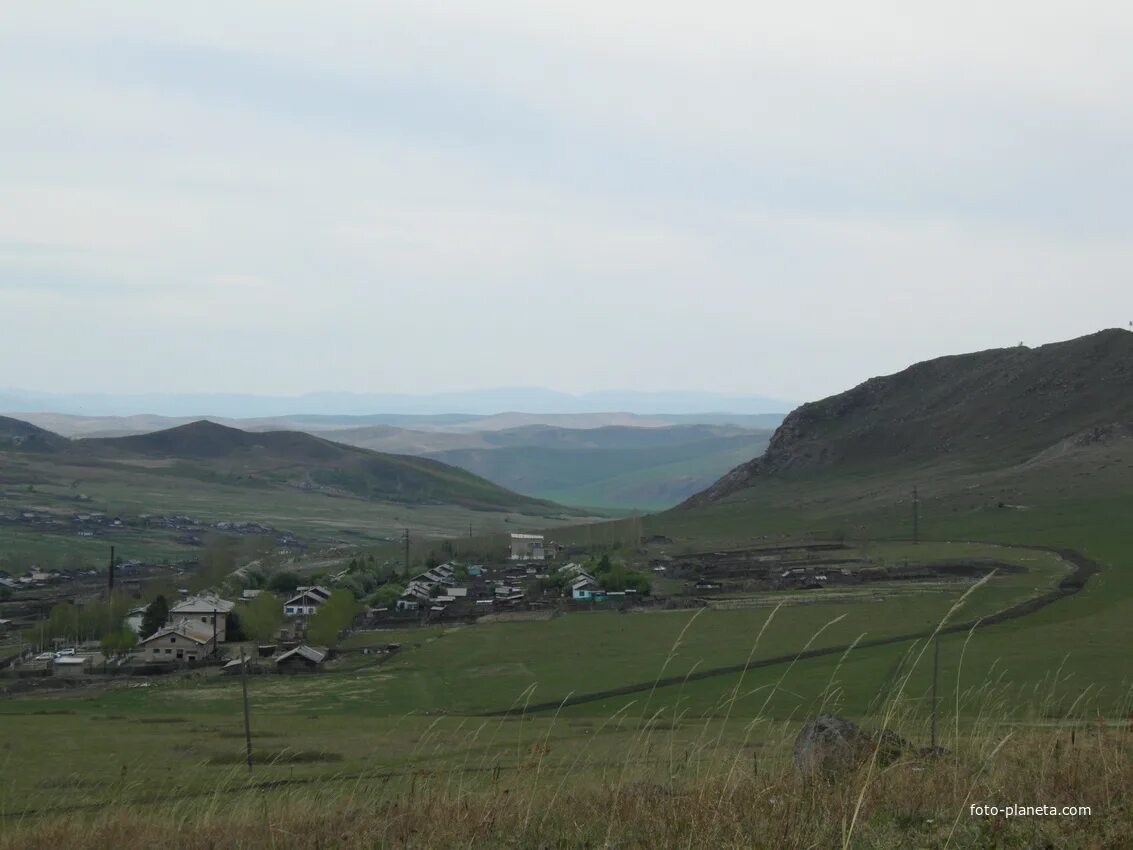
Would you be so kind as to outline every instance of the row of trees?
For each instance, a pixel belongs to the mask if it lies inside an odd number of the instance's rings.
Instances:
[[[131,598],[115,593],[108,602],[91,602],[79,607],[69,602],[60,602],[53,606],[47,619],[40,624],[41,637],[44,644],[55,639],[70,642],[100,641],[108,635],[122,632],[124,619],[132,606]]]

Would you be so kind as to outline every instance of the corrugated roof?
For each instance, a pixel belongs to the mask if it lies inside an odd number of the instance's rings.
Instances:
[[[328,654],[328,650],[311,647],[304,644],[296,647],[293,649],[283,653],[275,659],[277,665],[287,659],[298,655],[316,664],[321,664],[326,658]]]
[[[181,622],[174,625],[164,627],[147,638],[140,641],[138,645],[143,645],[159,638],[172,634],[188,638],[199,644],[204,645],[209,643],[212,637],[211,633],[206,634],[194,628],[195,624],[186,622]]]
[[[178,603],[170,609],[170,613],[228,613],[235,607],[236,603],[216,597],[193,597]]]

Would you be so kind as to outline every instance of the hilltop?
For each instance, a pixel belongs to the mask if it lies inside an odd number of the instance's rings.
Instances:
[[[947,469],[950,476],[1009,470],[1023,475],[1046,463],[1071,464],[1075,458],[1126,450],[1133,413],[1133,333],[1115,329],[1036,348],[1016,347],[939,358],[915,364],[896,374],[873,378],[846,392],[799,407],[789,414],[774,434],[764,454],[735,468],[713,485],[685,502],[682,507],[701,507],[745,497],[771,482],[813,482],[850,475],[878,476],[912,470]]]

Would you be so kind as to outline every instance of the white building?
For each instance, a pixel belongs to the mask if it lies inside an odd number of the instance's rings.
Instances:
[[[515,560],[543,560],[545,556],[544,551],[544,535],[514,533],[510,535],[511,541],[511,550],[510,559]]]
[[[173,627],[185,623],[192,624],[194,631],[215,637],[217,643],[226,641],[226,615],[234,609],[236,603],[215,597],[192,597],[178,603],[171,608],[169,614],[169,622]]]
[[[145,658],[152,661],[185,662],[201,660],[211,654],[215,648],[211,632],[198,630],[196,622],[183,621],[177,624],[164,627],[139,643]]]
[[[314,614],[320,606],[330,598],[331,592],[325,588],[318,586],[298,587],[296,594],[284,603],[284,612],[286,616],[309,616]]]

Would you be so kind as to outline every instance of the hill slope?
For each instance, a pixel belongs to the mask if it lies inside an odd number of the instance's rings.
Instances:
[[[41,451],[52,451],[65,444],[66,440],[51,432],[24,421],[0,415],[0,448],[32,450]]]
[[[1063,465],[1076,453],[1096,454],[1103,446],[1111,453],[1115,444],[1127,443],[1125,423],[1133,421],[1133,333],[1115,329],[1033,349],[1019,347],[952,356],[919,363],[893,375],[874,378],[842,394],[798,407],[779,426],[764,454],[736,468],[707,489],[686,501],[681,507],[698,507],[738,498],[767,482],[814,480],[839,475],[879,475],[913,468],[946,467],[955,475],[1019,467],[1019,475],[1057,457]]]

